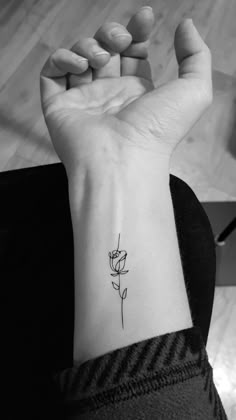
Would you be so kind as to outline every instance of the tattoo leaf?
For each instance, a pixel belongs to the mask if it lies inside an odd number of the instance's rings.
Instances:
[[[114,289],[119,290],[119,285],[118,285],[114,282],[112,282],[113,286]]]
[[[127,288],[125,288],[122,294],[122,299],[124,300],[126,298],[127,294]]]
[[[120,274],[125,274],[129,272],[129,270],[125,270],[127,271],[120,271]]]

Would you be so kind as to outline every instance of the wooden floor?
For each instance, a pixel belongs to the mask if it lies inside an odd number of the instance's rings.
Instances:
[[[0,50],[1,54],[0,67],[0,172],[19,168],[60,162],[52,145],[43,117],[40,104],[39,83],[39,74],[48,56],[59,47],[70,49],[79,36],[92,36],[105,20],[114,20],[126,25],[131,16],[140,6],[150,4],[153,8],[156,18],[156,25],[152,34],[152,43],[149,50],[155,86],[177,77],[177,64],[173,47],[174,33],[178,24],[183,17],[191,17],[200,33],[212,51],[214,101],[206,113],[193,128],[177,148],[171,162],[171,172],[186,181],[193,189],[200,201],[236,201],[236,47],[236,33],[235,28],[236,0],[161,0],[157,1],[133,0],[69,0],[31,0],[26,1],[10,0],[0,0]]]
[[[48,56],[59,47],[70,49],[79,36],[93,36],[105,20],[116,21],[126,26],[131,16],[143,5],[152,5],[156,18],[156,25],[153,31],[150,49],[150,59],[155,86],[177,77],[177,65],[173,45],[175,29],[183,17],[191,17],[200,33],[212,51],[214,101],[210,108],[177,148],[171,161],[171,172],[189,184],[201,202],[208,201],[236,201],[236,28],[235,24],[236,12],[236,0],[160,0],[156,1],[112,0],[24,0],[1,0],[0,7],[0,172],[23,168],[60,162],[51,143],[41,110],[39,87],[39,74]],[[230,420],[236,419],[236,334],[234,328],[236,316],[235,308],[236,300],[236,288],[216,288],[216,297],[208,348],[215,374],[215,381]]]

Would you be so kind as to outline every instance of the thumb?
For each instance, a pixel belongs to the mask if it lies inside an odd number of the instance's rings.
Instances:
[[[207,45],[203,40],[200,35],[193,23],[192,19],[186,19],[180,23],[176,29],[174,42],[176,57],[179,67],[179,78],[190,79],[200,79],[206,83],[210,93],[211,87],[212,89],[211,82],[212,75],[211,64],[211,53]]]
[[[136,120],[136,126],[145,134],[154,136],[154,140],[163,139],[170,144],[172,151],[195,124],[212,102],[212,86],[211,52],[201,37],[190,19],[186,19],[178,25],[175,34],[174,43],[176,56],[179,67],[179,79],[168,82],[158,87],[139,98],[135,105],[135,110],[136,114],[129,117]]]

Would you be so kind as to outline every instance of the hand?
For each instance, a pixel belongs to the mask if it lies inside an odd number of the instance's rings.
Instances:
[[[154,157],[155,165],[165,162],[169,163],[173,150],[198,120],[212,102],[211,52],[189,19],[180,23],[175,32],[174,45],[179,68],[179,78],[155,88],[152,79],[150,65],[148,59],[148,49],[151,34],[155,20],[152,9],[143,8],[129,20],[127,27],[115,22],[105,22],[98,30],[93,38],[80,38],[70,50],[59,48],[48,58],[40,74],[40,86],[42,110],[55,150],[70,175],[80,165],[91,168],[104,167],[108,164],[118,164],[137,156],[141,159]],[[125,36],[115,39],[111,34],[111,30],[118,30]],[[97,46],[104,55],[95,56],[94,50]],[[87,58],[82,62],[77,62],[82,58]]]

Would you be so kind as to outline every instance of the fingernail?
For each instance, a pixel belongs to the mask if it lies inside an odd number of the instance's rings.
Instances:
[[[120,37],[120,39],[125,38],[123,39],[127,38],[126,39],[130,38],[130,35],[128,34],[116,34],[118,35],[113,35],[114,40],[115,39],[119,39]]]
[[[110,34],[113,38],[122,37],[130,37],[130,34],[124,32],[120,29],[118,28],[116,28],[112,30]]]
[[[102,49],[96,46],[95,46],[92,51],[95,56],[105,55],[109,55],[109,53]]]
[[[74,59],[76,63],[80,64],[84,64],[88,62],[89,61],[85,58],[79,58],[78,56],[74,55],[73,58]]]
[[[103,51],[105,52],[101,51],[96,53],[95,52],[95,56],[108,56],[109,54],[110,53]]]
[[[142,7],[141,7],[140,11],[143,10],[147,9],[148,10],[153,11],[153,8],[150,6],[144,6]]]

